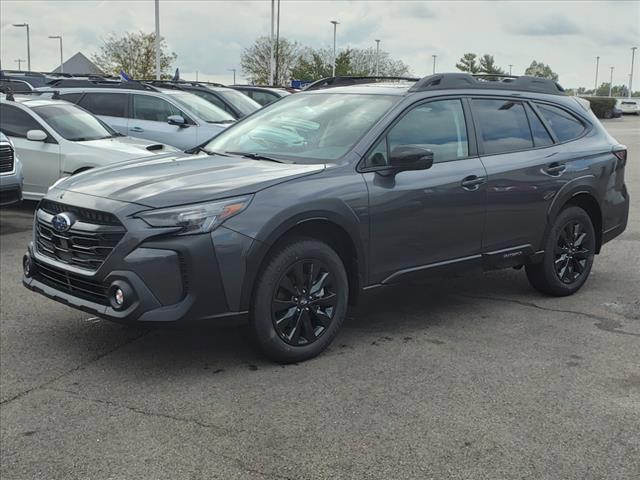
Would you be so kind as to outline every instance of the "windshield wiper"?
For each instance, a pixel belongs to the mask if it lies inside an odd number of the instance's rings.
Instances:
[[[218,155],[219,156],[229,157],[230,155],[224,153],[213,151],[212,151],[205,149],[203,145],[200,145],[195,147],[185,150],[185,153],[192,154],[203,152],[207,154],[207,155],[214,156]]]
[[[218,124],[226,124],[233,123],[237,120],[230,119],[229,120],[211,121],[207,121],[207,123]]]
[[[224,153],[242,156],[243,157],[252,159],[257,160],[261,160],[270,161],[278,163],[287,163],[282,160],[267,156],[258,153],[242,152],[231,152],[229,151]]]

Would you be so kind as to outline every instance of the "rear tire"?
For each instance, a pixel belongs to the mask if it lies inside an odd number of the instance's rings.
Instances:
[[[531,285],[537,290],[543,293],[554,296],[565,296],[573,294],[581,288],[589,276],[593,263],[595,252],[595,232],[590,216],[581,208],[574,205],[562,210],[554,222],[546,240],[544,248],[545,252],[541,263],[526,266],[526,274]]]
[[[266,265],[258,277],[250,314],[250,330],[257,345],[266,356],[279,363],[292,363],[306,360],[318,355],[330,344],[337,334],[345,318],[348,303],[349,289],[347,274],[341,259],[333,249],[323,242],[307,238],[296,238],[277,248],[267,260]]]

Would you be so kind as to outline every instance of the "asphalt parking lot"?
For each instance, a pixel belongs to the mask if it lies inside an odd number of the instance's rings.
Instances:
[[[299,365],[281,366],[266,362],[250,348],[240,328],[209,328],[134,330],[96,319],[30,292],[21,286],[21,258],[30,235],[33,204],[1,212],[0,430],[2,479],[384,479],[601,479],[637,479],[640,474],[640,205],[640,117],[626,117],[605,122],[612,135],[629,147],[627,178],[632,207],[628,229],[596,258],[591,278],[577,295],[560,299],[543,297],[530,288],[522,271],[509,270],[389,289],[352,312],[333,345],[320,357]]]

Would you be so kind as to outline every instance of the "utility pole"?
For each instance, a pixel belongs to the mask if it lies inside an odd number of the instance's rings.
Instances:
[[[18,70],[21,71],[21,63],[25,61],[22,59],[16,59],[15,62],[18,63]]]
[[[333,20],[329,22],[332,23],[334,27],[333,30],[333,59],[332,76],[334,76],[335,78],[336,60],[336,35],[337,25],[340,23],[335,20]]]
[[[631,48],[632,52],[631,67],[631,71],[629,77],[629,85],[628,98],[631,98],[632,94],[633,71],[634,67],[634,62],[635,50],[639,47],[633,47]]]
[[[432,55],[433,59],[433,66],[432,73],[435,74],[436,70],[436,61],[437,55]]]
[[[160,80],[161,75],[160,54],[160,31],[159,8],[159,0],[155,0],[155,60],[156,80]]]
[[[607,96],[611,97],[612,95],[612,84],[613,76],[614,66],[611,66],[610,69],[611,73],[610,74],[610,78],[609,95]]]
[[[375,75],[378,76],[379,76],[379,65],[380,45],[380,39],[377,39],[375,40],[376,44],[376,62]]]
[[[233,73],[233,85],[237,84],[236,83],[236,69],[234,68],[230,69],[228,69],[228,71],[232,71]]]
[[[30,53],[30,29],[29,24],[25,23],[21,23],[23,24],[13,24],[14,27],[26,27],[27,43],[27,70],[31,72]]]
[[[195,72],[196,82],[198,82],[198,71]]]
[[[270,50],[270,68],[269,81],[269,85],[274,86],[274,24],[275,4],[275,0],[271,0],[271,21]]]
[[[60,35],[56,36],[50,36],[47,38],[53,39],[57,39],[59,40],[60,60],[60,73],[64,73],[63,60],[63,52],[62,37],[63,36]]]
[[[513,64],[509,64],[508,67],[509,65],[509,75],[512,75],[512,70]]]
[[[275,62],[275,84],[279,84],[279,38],[280,16],[280,0],[277,0],[277,4],[276,35],[276,39]]]
[[[600,57],[598,55],[596,58],[596,67],[595,80],[594,97],[597,93],[598,85],[598,77],[599,65],[599,61]]]

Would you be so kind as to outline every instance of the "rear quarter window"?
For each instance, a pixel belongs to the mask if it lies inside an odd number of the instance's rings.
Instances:
[[[537,103],[536,106],[555,134],[559,142],[564,142],[572,140],[581,136],[584,132],[586,128],[583,122],[579,120],[574,116],[563,109],[550,105]]]

